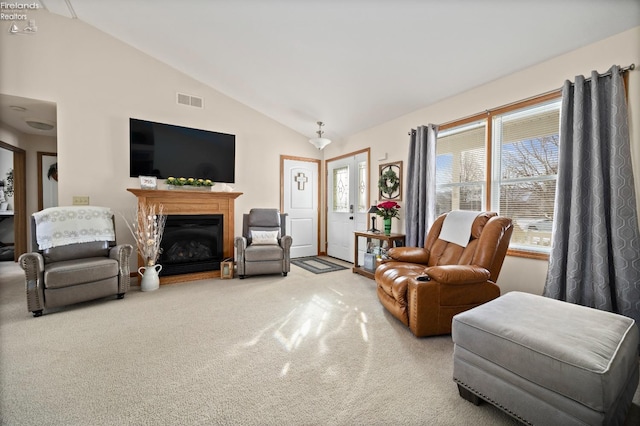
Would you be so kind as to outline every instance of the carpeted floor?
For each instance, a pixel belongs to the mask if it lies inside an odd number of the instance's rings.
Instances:
[[[477,407],[461,399],[452,380],[452,344],[450,336],[418,339],[383,309],[377,299],[373,281],[346,270],[317,275],[294,266],[287,278],[279,275],[228,280],[208,280],[165,286],[156,291],[143,293],[135,286],[123,300],[105,299],[56,310],[35,319],[27,312],[21,271],[13,262],[0,263],[0,425],[435,425],[517,425],[515,421],[491,405],[483,404]],[[640,418],[639,396],[637,392],[631,420]]]
[[[337,271],[340,270],[347,269],[347,267],[337,263],[340,260],[334,259],[326,258],[315,256],[310,256],[312,257],[307,257],[292,259],[291,263],[308,271],[318,274]]]

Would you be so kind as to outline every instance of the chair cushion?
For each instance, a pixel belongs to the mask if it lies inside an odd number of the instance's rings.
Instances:
[[[533,383],[578,402],[596,411],[603,412],[609,410],[623,390],[630,374],[636,369],[638,351],[638,332],[634,321],[628,317],[521,292],[512,292],[471,310],[456,315],[453,320],[453,340],[455,344]]]
[[[44,282],[46,288],[62,288],[110,278],[117,276],[119,272],[118,263],[115,259],[100,257],[93,257],[52,263],[46,266],[44,274]]]
[[[251,245],[246,248],[245,253],[245,261],[248,262],[271,261],[278,261],[284,259],[284,252],[282,248],[278,245]]]
[[[50,263],[83,258],[104,257],[109,257],[109,242],[105,241],[98,241],[94,242],[72,244],[45,249],[42,254],[44,258],[45,263]]]

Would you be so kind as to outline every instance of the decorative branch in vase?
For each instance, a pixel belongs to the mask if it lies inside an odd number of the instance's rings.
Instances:
[[[138,252],[145,261],[145,266],[154,266],[161,252],[160,245],[162,238],[166,221],[166,215],[164,215],[163,205],[159,204],[156,209],[156,205],[148,205],[145,203],[139,203],[137,209],[136,214],[131,223],[125,220],[126,224],[135,240]]]
[[[138,272],[142,277],[140,283],[141,287],[141,291],[152,291],[159,288],[159,278],[158,274],[162,269],[162,265],[155,265],[162,250],[160,246],[162,239],[166,221],[166,215],[163,214],[163,205],[159,204],[156,212],[156,206],[143,203],[139,203],[137,208],[136,215],[133,219],[131,224],[125,220],[126,223],[135,240],[138,252],[144,260],[144,266],[138,267]]]

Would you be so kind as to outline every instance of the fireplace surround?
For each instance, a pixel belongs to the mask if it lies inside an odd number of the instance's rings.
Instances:
[[[221,248],[222,257],[218,254],[212,262],[217,264],[211,269],[200,271],[186,271],[182,270],[169,275],[164,270],[165,264],[159,280],[161,285],[216,277],[220,277],[220,261],[234,257],[234,248],[233,241],[235,233],[234,222],[235,209],[234,207],[235,199],[243,193],[237,192],[195,191],[181,190],[156,190],[150,189],[128,188],[127,190],[136,196],[138,203],[145,203],[149,205],[162,205],[168,220],[175,216],[199,216],[203,217],[218,216],[221,223],[222,230],[218,230],[218,242],[203,244],[201,238],[193,237],[193,247],[182,247],[182,254],[174,254],[178,256],[187,256],[189,252],[207,250],[202,247],[212,245]],[[144,265],[142,259],[138,256],[138,266]],[[163,260],[158,261],[162,264]]]

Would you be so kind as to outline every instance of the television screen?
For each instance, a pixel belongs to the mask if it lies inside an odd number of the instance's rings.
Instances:
[[[178,177],[210,179],[215,182],[234,183],[235,177],[235,135],[202,130],[130,118],[130,177],[147,176],[154,176],[158,178]]]

